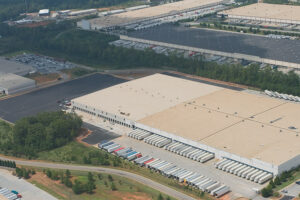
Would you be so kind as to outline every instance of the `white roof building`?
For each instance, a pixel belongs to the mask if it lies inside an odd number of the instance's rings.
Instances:
[[[50,13],[49,9],[43,9],[39,11],[39,15],[42,16],[50,15]]]
[[[35,88],[36,85],[34,80],[20,76],[10,73],[6,73],[0,72],[0,92],[4,93],[8,95],[13,94],[27,90]]]

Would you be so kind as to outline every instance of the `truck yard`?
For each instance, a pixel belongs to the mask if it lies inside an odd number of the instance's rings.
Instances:
[[[184,182],[193,187],[198,189],[209,193],[213,196],[219,197],[229,192],[230,192],[230,187],[227,186],[218,181],[216,181],[201,174],[184,168],[180,167],[173,163],[159,158],[155,158],[150,155],[145,155],[130,148],[123,147],[119,144],[112,141],[103,141],[98,144],[98,148],[102,149],[108,152],[108,153],[112,153],[118,156],[133,162],[141,166],[148,168],[153,171],[162,174],[167,177],[172,178],[182,183]]]

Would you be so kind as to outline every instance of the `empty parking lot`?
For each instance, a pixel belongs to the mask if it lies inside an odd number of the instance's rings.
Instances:
[[[22,95],[0,101],[0,117],[10,122],[14,122],[23,117],[31,116],[40,112],[47,111],[54,111],[60,109],[58,101],[62,101],[64,99],[70,99],[74,98],[102,89],[124,82],[125,80],[109,75],[101,74],[97,73],[85,77],[73,80],[46,88],[41,89]]]
[[[275,39],[259,36],[244,34],[219,31],[190,28],[172,25],[164,25],[153,28],[146,29],[129,33],[129,36],[143,39],[155,41],[175,44],[223,52],[232,53],[237,53],[258,56],[262,58],[272,59],[287,62],[300,63],[300,56],[298,52],[300,51],[300,41],[296,40],[280,39]]]

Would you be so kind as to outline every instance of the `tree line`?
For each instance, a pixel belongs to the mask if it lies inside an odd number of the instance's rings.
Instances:
[[[269,197],[274,196],[278,196],[278,193],[274,191],[275,188],[288,181],[289,180],[293,180],[294,178],[294,174],[300,172],[300,164],[299,166],[291,170],[282,172],[281,174],[275,177],[275,179],[271,179],[268,185],[261,190],[261,192],[262,196],[266,198]]]
[[[0,158],[0,166],[11,168],[16,168],[16,164],[15,161],[5,160],[1,160]]]
[[[45,27],[29,28],[4,27],[0,27],[0,32],[5,38],[0,45],[0,52],[11,52],[23,50],[28,50],[51,56],[58,57],[73,61],[81,64],[88,65],[98,68],[103,66],[118,69],[143,67],[156,68],[162,68],[167,67],[181,72],[219,80],[241,84],[257,88],[271,90],[294,95],[300,96],[300,79],[298,75],[292,71],[288,73],[283,73],[270,67],[260,68],[259,64],[254,64],[247,66],[243,66],[239,64],[221,64],[195,59],[187,59],[173,54],[168,56],[161,54],[156,54],[151,48],[144,51],[113,46],[108,43],[119,38],[116,36],[95,32],[90,32],[74,29],[72,22],[64,22],[57,24],[51,24]]]
[[[15,156],[36,157],[37,153],[43,151],[50,150],[62,146],[66,144],[75,138],[79,133],[81,128],[82,122],[81,118],[74,114],[66,113],[59,111],[57,112],[46,112],[38,114],[35,116],[23,118],[17,121],[12,129],[12,139],[8,141],[5,145],[1,146],[1,148],[9,148],[5,150],[10,152]]]
[[[22,168],[16,167],[16,174],[19,178],[23,178],[28,179],[32,176],[30,175],[34,175],[36,173],[35,170],[27,169],[23,167]]]

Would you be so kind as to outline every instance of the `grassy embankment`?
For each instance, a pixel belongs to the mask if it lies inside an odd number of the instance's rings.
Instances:
[[[158,191],[134,181],[119,176],[113,175],[95,173],[93,174],[95,182],[96,188],[92,194],[84,193],[77,195],[69,188],[60,182],[60,180],[55,181],[49,178],[43,173],[41,168],[35,168],[37,173],[31,177],[28,181],[57,198],[60,199],[85,200],[102,199],[108,200],[119,199],[146,200],[155,199],[159,199],[160,194],[164,200],[170,200],[176,200],[175,199],[164,194],[162,194]],[[88,172],[75,171],[71,171],[71,178],[72,182],[76,179],[80,181],[81,183],[86,184],[88,180],[87,176]]]
[[[111,162],[106,166],[112,167],[141,175],[148,178],[165,185],[197,198],[206,199],[212,199],[214,198],[205,193],[201,193],[200,190],[194,189],[185,185],[177,183],[178,181],[165,177],[144,167],[140,167],[126,160],[121,160],[121,163],[115,164],[113,160],[117,157],[100,150],[93,147],[88,147],[82,144],[76,142],[72,142],[64,146],[50,151],[39,153],[38,158],[40,160],[45,160],[55,162],[65,163],[80,164],[84,165],[86,163],[84,159],[90,155],[94,155],[98,152],[104,153],[108,156],[108,160]],[[96,157],[90,159],[91,161],[90,165],[99,166],[99,161]]]

